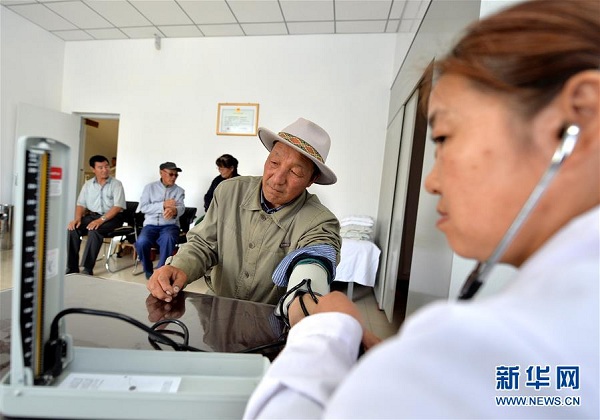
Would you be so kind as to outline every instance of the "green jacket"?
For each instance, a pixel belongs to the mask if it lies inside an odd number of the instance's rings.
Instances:
[[[341,246],[338,220],[326,207],[322,205],[316,196],[305,191],[294,201],[276,213],[268,214],[262,210],[260,202],[260,190],[262,177],[241,176],[222,182],[216,190],[212,203],[202,222],[191,229],[187,236],[187,243],[182,246],[172,260],[170,264],[183,270],[191,281],[200,278],[212,267],[211,282],[215,293],[220,296],[273,304],[286,292],[286,288],[274,285],[271,278],[274,270],[287,254],[297,249],[316,244],[330,244],[336,249],[338,263]]]

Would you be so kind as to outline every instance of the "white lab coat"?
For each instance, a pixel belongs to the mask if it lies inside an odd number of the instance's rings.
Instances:
[[[470,302],[442,302],[429,305],[407,320],[399,333],[373,349],[355,363],[361,332],[358,322],[344,313],[326,313],[307,317],[291,330],[286,347],[272,365],[247,406],[245,418],[372,418],[599,418],[599,280],[600,207],[596,207],[564,227],[522,266],[517,276],[506,289],[494,296]],[[497,389],[500,380],[498,367],[516,367],[519,374],[519,389]],[[557,388],[561,380],[556,369],[574,365],[579,368],[579,389],[570,388],[575,382],[562,382],[562,390]],[[499,406],[495,397],[525,396],[528,406]],[[560,402],[564,404],[580,402],[578,406],[549,406]],[[531,383],[535,379],[543,379],[539,390]],[[534,375],[528,378],[527,370],[530,366]],[[535,376],[536,369],[542,369],[542,375]],[[550,372],[543,373],[547,365]]]

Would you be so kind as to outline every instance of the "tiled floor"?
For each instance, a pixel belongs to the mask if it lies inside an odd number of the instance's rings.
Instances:
[[[383,311],[379,310],[371,288],[355,284],[353,294],[353,300],[358,307],[371,330],[379,337],[384,338],[391,336],[398,330],[399,326],[403,319],[402,314],[396,314],[393,325],[389,323]],[[146,280],[139,266],[134,275],[132,266],[113,273],[108,272],[104,266],[104,260],[99,259],[94,268],[94,275],[100,277],[117,281],[135,282],[136,283],[145,284]],[[12,284],[12,250],[0,250],[0,290],[10,288]],[[208,289],[205,283],[201,281],[196,281],[189,285],[185,290],[201,293],[206,293]],[[115,260],[118,268],[132,265],[133,259],[131,255],[126,255],[122,258]],[[340,284],[334,284],[334,289],[345,291],[346,286],[345,282]]]

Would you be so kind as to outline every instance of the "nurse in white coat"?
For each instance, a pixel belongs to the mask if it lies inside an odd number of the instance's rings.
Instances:
[[[437,227],[445,234],[452,249],[462,256],[489,263],[500,248],[499,261],[518,267],[518,275],[503,291],[484,299],[434,303],[407,319],[397,335],[370,349],[363,358],[356,360],[360,341],[372,342],[372,337],[365,329],[359,311],[343,294],[334,292],[315,301],[304,295],[307,317],[296,301],[289,310],[292,326],[286,347],[272,365],[248,404],[245,418],[599,418],[599,373],[600,63],[600,11],[597,0],[544,0],[523,3],[476,23],[446,58],[438,62],[428,112],[436,153],[435,165],[425,182],[426,191],[439,196]],[[500,247],[514,221],[521,227]],[[532,208],[524,219],[522,208]]]

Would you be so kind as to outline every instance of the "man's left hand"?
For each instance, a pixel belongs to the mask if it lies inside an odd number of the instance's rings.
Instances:
[[[100,219],[102,218],[99,218],[92,221],[86,226],[87,230],[97,230],[103,223],[104,222]]]
[[[165,208],[163,211],[163,217],[168,220],[169,219],[175,218],[177,214],[177,210],[176,208],[168,207],[170,208]]]

